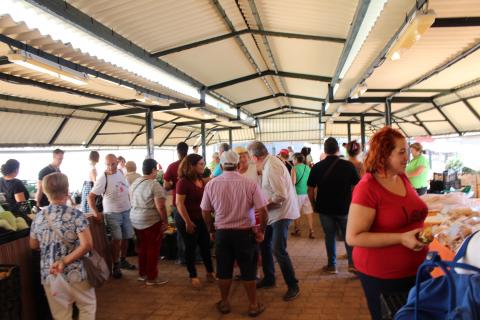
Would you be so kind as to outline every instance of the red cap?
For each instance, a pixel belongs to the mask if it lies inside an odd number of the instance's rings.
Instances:
[[[281,149],[279,152],[280,155],[288,156],[289,155],[289,151],[286,149]]]

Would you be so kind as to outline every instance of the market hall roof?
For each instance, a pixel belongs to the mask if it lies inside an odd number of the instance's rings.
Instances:
[[[405,17],[420,10],[425,1],[321,1],[313,0],[291,1],[256,0],[224,1],[166,1],[144,0],[139,1],[73,0],[65,2],[49,0],[8,0],[14,7],[2,6],[0,22],[0,58],[1,145],[145,145],[145,110],[150,109],[154,112],[155,144],[172,145],[185,140],[193,145],[198,138],[200,123],[204,122],[210,143],[228,140],[228,128],[233,128],[233,139],[237,141],[260,139],[267,141],[295,140],[316,141],[326,135],[359,135],[361,118],[368,124],[367,134],[384,124],[384,107],[386,98],[391,96],[393,126],[399,128],[408,136],[454,134],[478,131],[480,127],[480,68],[480,54],[478,50],[480,39],[480,4],[476,1],[429,1],[428,8],[435,10],[437,18],[432,27],[396,61],[382,59],[389,44],[393,42],[406,22]],[[24,50],[86,75],[86,85],[75,84],[11,62],[12,50]],[[68,34],[96,39],[97,49],[83,48],[80,40],[68,39]],[[350,98],[354,90],[364,81],[369,88],[358,100]],[[42,17],[56,22],[61,32],[37,25]],[[320,125],[319,116],[325,101],[329,102],[328,110],[324,110]],[[206,96],[206,108],[201,105],[202,94],[192,88],[201,90]],[[40,134],[27,128],[47,128]]]

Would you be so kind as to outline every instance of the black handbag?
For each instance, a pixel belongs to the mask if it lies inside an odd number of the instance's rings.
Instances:
[[[105,174],[105,181],[106,179],[105,185],[105,189],[103,194],[101,195],[96,195],[95,198],[95,206],[98,212],[103,212],[103,196],[107,190],[108,180],[106,173]]]

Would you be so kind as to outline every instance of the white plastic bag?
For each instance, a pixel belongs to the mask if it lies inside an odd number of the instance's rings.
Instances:
[[[50,287],[51,295],[55,299],[57,303],[61,304],[61,305],[66,308],[73,302],[71,298],[70,291],[70,284],[66,281],[62,275],[52,275],[47,276],[47,283]]]

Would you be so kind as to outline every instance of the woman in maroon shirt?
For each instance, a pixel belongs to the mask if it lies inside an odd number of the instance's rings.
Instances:
[[[349,245],[354,247],[353,254],[354,264],[358,272],[367,300],[372,319],[381,319],[380,294],[407,292],[415,283],[416,270],[425,258],[428,248],[416,239],[416,234],[422,230],[423,224],[428,212],[426,205],[418,196],[405,175],[405,170],[408,159],[407,155],[408,145],[403,135],[398,131],[389,127],[385,127],[377,132],[370,140],[370,149],[364,164],[365,174],[355,188],[353,195],[349,213],[346,238]]]
[[[176,205],[179,215],[175,216],[177,229],[183,238],[185,243],[185,257],[187,269],[190,277],[192,286],[197,289],[201,287],[201,283],[197,275],[195,264],[197,243],[207,272],[207,282],[214,282],[215,278],[210,250],[210,237],[206,226],[202,216],[202,211],[200,206],[204,190],[204,183],[202,176],[205,167],[205,163],[202,157],[197,154],[190,154],[182,160],[179,167],[178,174],[179,179],[176,185]]]

